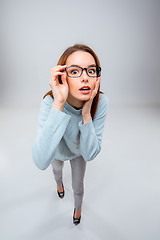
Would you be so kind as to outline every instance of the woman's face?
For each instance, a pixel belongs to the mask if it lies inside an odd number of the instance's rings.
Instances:
[[[92,91],[94,90],[97,77],[89,77],[86,72],[85,70],[84,70],[81,76],[76,78],[74,78],[67,76],[66,78],[69,88],[69,92],[68,96],[67,101],[70,105],[76,108],[80,108],[83,106],[84,102],[90,99]],[[93,56],[90,53],[82,51],[77,51],[73,53],[67,58],[66,64],[68,68],[69,67],[72,65],[75,65],[84,68],[88,68],[86,67],[94,65],[96,66],[95,60]],[[83,90],[85,91],[79,90],[83,87],[85,87],[85,86],[90,88],[90,90],[89,91]]]

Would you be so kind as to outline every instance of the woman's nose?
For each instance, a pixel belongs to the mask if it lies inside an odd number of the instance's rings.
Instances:
[[[87,71],[83,71],[81,77],[81,81],[86,81],[84,82],[88,81],[88,76],[86,72]]]

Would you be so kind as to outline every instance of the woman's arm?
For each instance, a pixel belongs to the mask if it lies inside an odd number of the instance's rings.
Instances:
[[[103,94],[101,94],[101,98],[99,101],[96,113],[93,122],[91,117],[90,121],[84,124],[81,122],[79,123],[80,135],[80,150],[82,155],[86,162],[94,159],[100,151],[101,149],[102,136],[105,122],[107,112],[108,108],[108,101],[107,97]]]
[[[62,66],[58,65],[51,69],[51,76],[49,84],[52,90],[54,101],[50,96],[46,96],[44,100],[42,101],[39,119],[39,123],[37,135],[35,142],[32,149],[32,153],[33,159],[37,167],[43,170],[47,168],[54,159],[56,152],[56,148],[63,136],[71,117],[71,116],[66,114],[62,112],[68,95],[68,89],[69,91],[68,85],[66,79],[66,73],[62,71],[65,69],[66,65]],[[62,84],[60,84],[58,77],[61,76]]]
[[[54,109],[54,104],[52,99],[50,96],[46,96],[44,100],[42,101],[40,111],[38,128],[37,135],[36,139],[32,148],[32,154],[33,160],[38,168],[42,170],[45,170],[50,164],[54,159],[56,152],[57,145],[58,145],[63,136],[71,117],[71,116],[61,111],[56,109],[56,106]]]

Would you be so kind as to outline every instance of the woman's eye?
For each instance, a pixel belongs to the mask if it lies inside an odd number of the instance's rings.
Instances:
[[[95,69],[89,69],[88,73],[93,74],[95,73]]]
[[[78,70],[72,70],[71,73],[72,74],[74,75],[78,73]]]

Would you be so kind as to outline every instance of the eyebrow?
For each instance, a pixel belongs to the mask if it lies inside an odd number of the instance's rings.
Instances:
[[[71,64],[73,65],[70,65],[70,67],[74,66],[78,67],[82,67],[80,66],[75,64]],[[88,65],[88,67],[96,67],[96,65],[94,64],[90,64],[92,65]]]

